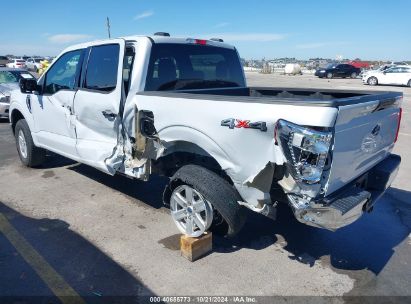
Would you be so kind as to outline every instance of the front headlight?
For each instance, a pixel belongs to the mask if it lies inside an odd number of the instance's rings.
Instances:
[[[287,166],[291,174],[295,181],[307,184],[314,184],[320,182],[323,170],[327,160],[332,139],[332,132],[327,132],[317,131],[312,129],[303,127],[284,120],[278,120],[276,127],[276,139],[288,161]]]
[[[5,103],[10,103],[10,96],[2,96],[4,97],[0,97],[0,102]]]
[[[323,72],[327,72],[324,70],[320,70],[320,72],[325,73]]]

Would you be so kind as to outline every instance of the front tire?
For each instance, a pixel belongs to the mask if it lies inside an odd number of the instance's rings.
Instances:
[[[328,79],[332,79],[333,78],[333,74],[330,72],[329,73],[328,72],[326,76]]]
[[[240,231],[244,224],[246,219],[246,214],[244,208],[237,203],[242,200],[235,188],[224,179],[215,173],[203,167],[195,165],[186,165],[179,169],[171,179],[164,195],[165,204],[169,203],[173,219],[179,230],[184,234],[194,237],[198,237],[208,230],[208,229],[219,235],[230,237],[234,236]]]
[[[34,144],[29,127],[25,119],[21,119],[16,123],[15,130],[15,134],[17,150],[21,161],[25,166],[30,167],[35,167],[40,165],[44,162],[46,154],[46,150],[36,147]]]
[[[411,79],[409,80],[407,85],[409,86],[407,87],[411,87]]]
[[[367,79],[367,84],[373,86],[378,85],[378,79],[375,77],[373,76]]]

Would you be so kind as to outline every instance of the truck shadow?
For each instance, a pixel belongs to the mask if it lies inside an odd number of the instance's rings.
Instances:
[[[53,284],[57,284],[56,275],[50,272],[28,247],[21,238],[21,235],[31,246],[57,273],[70,287],[88,303],[117,303],[138,301],[137,296],[152,296],[153,292],[145,286],[141,281],[115,262],[92,243],[70,229],[69,224],[61,220],[44,218],[36,219],[25,216],[10,208],[0,202],[0,214],[1,218],[0,233],[0,246],[1,250],[0,261],[0,297],[6,297],[14,302],[25,303],[33,302],[40,303],[60,303],[50,289]],[[10,231],[9,225],[18,231],[19,236]],[[35,265],[38,272],[31,265]],[[40,273],[43,275],[41,280]]]
[[[394,248],[406,238],[411,231],[411,192],[399,189],[390,188],[384,196],[376,203],[373,213],[365,214],[356,222],[335,232],[308,226],[297,221],[287,205],[278,205],[277,220],[273,221],[265,217],[250,211],[248,213],[248,220],[238,236],[233,239],[225,239],[214,236],[214,252],[232,252],[245,248],[256,250],[261,250],[273,245],[278,246],[277,250],[287,252],[292,260],[312,266],[319,261],[330,264],[337,269],[352,270],[368,269],[377,274],[383,269],[394,253]],[[122,176],[110,176],[86,165],[76,164],[67,168],[142,202],[152,208],[159,209],[163,207],[162,198],[163,189],[168,182],[167,178],[152,176],[149,182],[136,181]]]
[[[364,214],[357,222],[333,232],[308,226],[300,223],[295,219],[289,207],[285,205],[279,205],[276,222],[257,214],[250,213],[246,224],[238,236],[234,239],[230,240],[215,238],[214,250],[218,252],[228,252],[246,248],[258,250],[274,245],[278,246],[278,250],[288,252],[290,259],[306,264],[312,267],[316,261],[320,261],[331,264],[334,268],[346,270],[356,270],[367,269],[377,274],[383,269],[394,253],[394,247],[406,239],[411,231],[411,192],[392,188],[376,204],[373,212],[369,214]]]
[[[158,209],[164,207],[162,199],[162,196],[164,189],[168,182],[168,178],[155,175],[150,176],[150,181],[146,182],[133,179],[120,175],[111,176],[86,165],[78,164],[69,167],[69,169],[83,175],[124,194],[132,198],[140,201],[153,208]]]

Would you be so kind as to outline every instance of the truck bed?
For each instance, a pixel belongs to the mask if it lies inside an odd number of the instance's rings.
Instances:
[[[254,87],[243,87],[239,88],[228,88],[206,89],[167,91],[144,91],[137,94],[141,95],[176,98],[185,98],[189,99],[242,102],[267,103],[286,104],[314,106],[337,107],[379,100],[385,104],[385,105],[395,101],[402,94],[395,92],[385,92],[346,90],[314,89],[282,88]]]

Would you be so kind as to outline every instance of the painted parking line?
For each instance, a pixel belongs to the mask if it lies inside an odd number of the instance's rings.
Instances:
[[[36,272],[55,295],[60,299],[63,304],[85,304],[85,302],[77,293],[54,269],[30,244],[12,225],[3,214],[0,213],[0,231],[10,242],[24,259]]]
[[[399,135],[402,136],[411,136],[411,134],[399,132]]]

